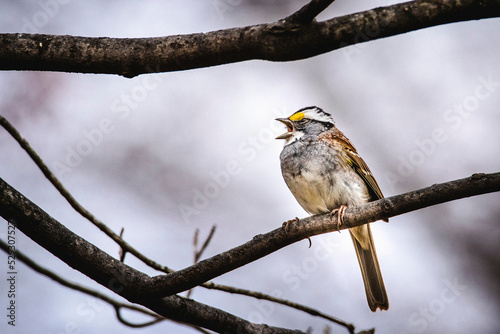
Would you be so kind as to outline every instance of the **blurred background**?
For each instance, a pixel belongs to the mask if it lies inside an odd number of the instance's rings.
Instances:
[[[123,226],[125,240],[154,260],[177,270],[193,264],[192,238],[197,227],[204,239],[214,224],[218,227],[204,258],[229,249],[280,226],[284,220],[308,216],[296,202],[282,179],[278,160],[284,142],[273,139],[286,129],[275,120],[306,106],[317,105],[333,115],[339,128],[350,138],[375,175],[386,197],[479,173],[499,171],[500,37],[500,19],[488,19],[440,26],[349,47],[306,60],[284,63],[253,61],[173,73],[142,75],[131,80],[119,76],[38,72],[0,72],[0,113],[11,121],[81,204],[118,233]],[[499,326],[500,194],[496,193],[451,202],[372,224],[377,250],[390,301],[390,311],[371,313],[367,305],[362,279],[348,232],[314,236],[310,250],[307,241],[299,242],[213,281],[274,295],[318,309],[353,324],[359,330],[375,327],[378,333],[497,333]],[[201,1],[78,1],[58,0],[24,1],[0,0],[0,31],[104,37],[149,37],[202,32],[276,21],[298,10],[306,1],[213,0]],[[112,308],[100,301],[65,288],[18,263],[17,323],[13,329],[2,316],[0,332],[87,333],[105,332],[140,333],[195,333],[192,329],[168,321],[143,329],[130,329],[117,322]],[[0,128],[0,176],[67,227],[117,258],[118,246],[72,210],[12,138]],[[250,298],[197,288],[191,297],[252,321],[321,333],[329,322],[282,306]],[[17,247],[45,267],[70,280],[113,294],[52,256],[18,231]],[[386,1],[337,1],[318,17],[322,20],[393,3]],[[159,274],[128,255],[126,263],[149,274]],[[2,277],[0,307],[7,307],[6,286]],[[141,322],[147,318],[124,312],[129,321]],[[6,255],[1,255],[0,272],[7,273]],[[331,323],[333,333],[346,333],[345,329]],[[6,241],[7,226],[4,222],[0,235]]]

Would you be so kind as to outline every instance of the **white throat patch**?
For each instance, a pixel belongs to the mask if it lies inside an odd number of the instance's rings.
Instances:
[[[302,137],[304,136],[304,132],[295,130],[290,138],[287,139],[284,146],[286,146],[293,143],[298,140]]]

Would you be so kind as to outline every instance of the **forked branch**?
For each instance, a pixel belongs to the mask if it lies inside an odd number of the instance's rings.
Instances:
[[[166,275],[150,277],[122,263],[67,229],[0,178],[0,216],[13,223],[29,237],[69,265],[132,302],[145,306],[161,315],[171,319],[218,331],[231,328],[230,332],[238,330],[243,333],[261,332],[266,333],[290,333],[294,331],[278,328],[262,327],[225,312],[197,302],[179,297],[173,294],[187,290],[204,282],[256,260],[290,244],[311,236],[338,230],[337,219],[328,214],[309,217],[290,224],[286,233],[281,227],[268,233],[254,237],[251,241],[182,270]],[[491,174],[475,174],[467,178],[435,185],[419,190],[379,200],[360,207],[353,207],[346,211],[341,229],[357,226],[383,218],[390,217],[433,205],[461,198],[498,191],[500,191],[500,172]]]
[[[5,128],[27,153],[47,178],[56,188],[72,207],[84,217],[99,228],[112,239],[120,245],[119,256],[120,263],[124,261],[127,252],[130,252],[146,264],[153,268],[170,274],[174,271],[151,260],[125,242],[123,238],[124,228],[121,229],[118,237],[109,227],[99,220],[81,205],[75,199],[56,177],[29,144],[21,135],[10,122],[0,115],[0,126]],[[309,314],[323,318],[345,327],[350,332],[354,332],[354,326],[351,324],[306,306],[295,303],[258,292],[224,285],[217,284],[212,282],[207,282],[200,285],[202,287],[237,294],[244,295],[255,298],[267,300],[300,310]],[[196,264],[211,240],[215,231],[215,224],[211,230],[201,249],[198,249],[198,229],[195,235],[195,240],[194,244],[195,248],[194,263]],[[119,309],[115,305],[115,309],[119,320],[124,321],[120,314]],[[190,297],[191,288],[188,293],[187,297]]]

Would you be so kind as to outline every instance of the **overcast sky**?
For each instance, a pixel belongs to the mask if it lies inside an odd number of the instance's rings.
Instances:
[[[338,127],[349,137],[371,169],[386,197],[483,172],[499,172],[500,39],[498,18],[441,26],[357,45],[306,60],[284,63],[253,61],[182,72],[144,75],[129,80],[120,76],[39,72],[0,72],[0,113],[14,124],[77,200],[116,232],[125,227],[125,240],[154,260],[177,270],[193,264],[192,239],[197,227],[204,238],[215,223],[218,229],[204,257],[214,255],[250,240],[254,235],[271,231],[290,218],[307,216],[287,188],[280,173],[279,154],[284,143],[273,138],[286,130],[273,119],[287,116],[302,107],[316,105],[333,115]],[[378,222],[371,225],[390,302],[390,311],[373,313],[369,310],[355,253],[348,232],[334,233],[312,238],[311,249],[305,240],[213,280],[218,283],[259,291],[307,305],[354,324],[358,330],[375,327],[378,333],[494,333],[498,331],[499,292],[498,273],[500,194],[490,194],[457,201],[392,218],[389,224]],[[39,2],[0,0],[0,31],[105,37],[148,37],[199,32],[276,21],[301,7],[306,1],[93,1],[43,0]],[[1,332],[86,333],[117,331],[124,333],[194,333],[192,329],[167,322],[135,331],[118,323],[110,306],[77,292],[73,292],[18,263],[17,327],[8,326],[4,316],[0,324]],[[119,247],[71,209],[16,143],[0,129],[0,176],[71,230],[116,257]],[[263,301],[197,288],[191,297],[252,321],[320,333],[328,322],[291,309]],[[113,295],[53,256],[17,231],[17,248],[65,278]],[[392,3],[385,1],[337,1],[319,16],[320,20]],[[129,255],[125,263],[152,275],[157,275]],[[2,282],[0,305],[5,311],[8,295]],[[333,333],[345,333],[344,329],[331,323]],[[0,238],[6,240],[7,227],[0,229]],[[133,322],[145,319],[126,313]],[[6,256],[0,270],[6,275]]]

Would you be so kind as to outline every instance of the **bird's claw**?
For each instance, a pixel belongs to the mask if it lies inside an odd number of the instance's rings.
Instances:
[[[299,218],[297,217],[294,218],[296,219],[292,219],[287,221],[282,224],[282,228],[287,232],[289,231],[289,225],[293,222],[299,222]]]
[[[330,216],[333,216],[336,212],[337,214],[337,228],[340,233],[340,227],[343,223],[343,218],[345,211],[347,208],[347,206],[343,205],[340,206],[340,207],[331,211]]]

